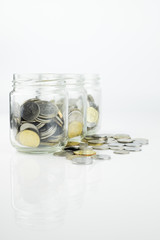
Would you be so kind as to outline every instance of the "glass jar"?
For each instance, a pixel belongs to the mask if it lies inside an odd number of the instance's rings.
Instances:
[[[87,135],[96,133],[99,130],[100,126],[100,119],[101,95],[100,78],[98,74],[85,74],[83,75],[84,79],[84,85],[87,92]]]
[[[68,92],[68,135],[69,141],[78,141],[82,139],[86,134],[86,99],[87,96],[84,87],[84,80],[81,75],[77,74],[63,74],[63,79],[65,80],[67,92]]]
[[[10,94],[10,137],[12,145],[19,151],[31,153],[41,153],[52,152],[57,151],[62,149],[65,145],[67,141],[67,129],[68,125],[67,120],[68,110],[66,90],[65,86],[64,81],[59,75],[55,74],[14,74],[13,79],[13,89]]]

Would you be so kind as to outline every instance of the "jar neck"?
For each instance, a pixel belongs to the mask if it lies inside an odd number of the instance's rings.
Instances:
[[[84,82],[85,85],[90,85],[94,84],[95,85],[99,85],[100,83],[100,76],[97,74],[83,74]]]
[[[46,73],[42,74],[36,73],[38,74],[34,73],[36,74],[14,74],[13,77],[13,90],[20,89],[22,89],[32,87],[38,88],[47,87],[63,88],[65,87],[65,83],[63,79],[58,74]]]

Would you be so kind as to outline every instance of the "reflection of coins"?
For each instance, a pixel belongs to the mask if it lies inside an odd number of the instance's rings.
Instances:
[[[81,122],[75,121],[74,121],[70,123],[68,127],[68,136],[69,138],[73,138],[77,136],[80,136],[81,135],[83,130],[83,126]]]
[[[82,165],[88,165],[93,163],[93,159],[90,157],[75,157],[77,158],[73,158],[72,161],[73,164]]]
[[[38,134],[36,132],[29,130],[25,130],[18,133],[18,140],[20,144],[25,146],[32,147],[38,147],[40,143],[40,139]]]
[[[84,149],[82,150],[74,151],[74,154],[79,155],[87,156],[91,156],[96,154],[96,152],[91,149]]]
[[[36,102],[30,100],[26,102],[21,106],[21,116],[24,120],[28,121],[32,121],[36,119],[38,116],[40,112],[39,106],[38,106]]]
[[[92,156],[93,159],[98,160],[109,160],[112,158],[108,155],[104,154],[99,154]]]
[[[99,115],[97,110],[96,109],[92,107],[88,107],[87,112],[87,122],[90,123],[97,123]]]

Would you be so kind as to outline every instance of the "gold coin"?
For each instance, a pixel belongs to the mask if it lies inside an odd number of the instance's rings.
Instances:
[[[98,120],[99,115],[97,110],[96,109],[92,107],[88,107],[87,112],[87,122],[92,123],[96,123]]]
[[[69,146],[76,146],[80,144],[80,142],[68,142],[66,146],[68,147]]]
[[[88,141],[88,145],[91,146],[101,146],[105,143],[89,143]]]
[[[83,127],[82,123],[77,121],[74,121],[70,123],[68,127],[68,136],[69,138],[73,138],[77,136],[80,136],[82,133]]]
[[[29,130],[26,130],[19,132],[17,139],[18,139],[20,144],[28,147],[38,147],[40,143],[40,139],[38,134],[36,132]]]
[[[78,155],[89,156],[96,155],[96,152],[91,149],[84,149],[82,150],[74,151],[74,154]]]

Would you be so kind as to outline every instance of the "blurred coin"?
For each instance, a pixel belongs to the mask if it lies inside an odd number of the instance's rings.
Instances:
[[[94,139],[105,140],[103,141],[107,140],[108,136],[107,138],[106,134],[95,134],[91,135],[93,139]],[[89,137],[89,136],[88,135],[88,137]]]
[[[93,144],[91,143],[96,144],[104,144],[104,141],[100,140],[88,140],[88,143],[90,143]]]
[[[116,140],[112,138],[108,138],[106,142],[109,144],[112,143],[117,143],[117,141]]]
[[[127,134],[117,134],[113,136],[115,139],[120,139],[124,138],[127,139],[131,137]]]
[[[129,154],[130,152],[126,150],[117,150],[112,153],[116,154]]]
[[[74,122],[78,122],[83,123],[83,116],[81,112],[82,111],[77,110],[79,109],[74,109],[69,115],[68,117],[69,121],[68,119],[69,123]]]
[[[24,103],[21,107],[21,116],[24,120],[28,121],[32,121],[36,119],[38,116],[40,112],[40,109],[36,102],[29,100],[28,101]]]
[[[125,144],[117,143],[111,143],[107,145],[110,147],[123,147],[124,145]]]
[[[125,146],[132,147],[141,147],[143,145],[141,144],[137,142],[138,143],[134,142],[132,143],[126,143]]]
[[[34,131],[29,130],[25,130],[18,133],[18,139],[20,144],[28,147],[38,147],[40,143],[40,139],[38,134]]]
[[[68,147],[69,146],[76,146],[80,144],[80,142],[77,142],[69,141],[66,146]]]
[[[141,148],[137,147],[131,147],[125,146],[124,149],[128,151],[134,152],[138,152],[141,151]]]
[[[116,146],[118,147],[114,146],[116,147],[109,147],[110,150],[123,150],[125,148],[122,146],[118,146],[120,147]]]
[[[79,145],[80,149],[82,150],[88,148],[88,143],[84,143],[82,141]]]
[[[143,145],[147,145],[149,142],[149,140],[144,138],[134,138],[133,141],[134,139],[134,143],[139,143]]]
[[[21,131],[22,131],[27,129],[34,130],[38,133],[38,128],[33,124],[29,123],[25,123],[21,125],[20,130]]]
[[[75,121],[74,121],[70,123],[68,127],[68,136],[69,138],[73,138],[77,136],[80,136],[81,135],[83,130],[83,126],[81,122]]]
[[[75,151],[74,150],[74,154],[78,155],[91,156],[96,154],[96,152],[91,149],[87,149],[89,148],[81,150]]]
[[[127,138],[128,139],[123,138],[122,139],[118,139],[116,140],[120,143],[132,143],[133,141],[133,139]]]
[[[93,163],[93,159],[90,157],[75,157],[77,158],[73,158],[72,161],[73,164],[82,165],[88,165]]]
[[[98,150],[109,150],[109,146],[106,144],[104,144],[100,146],[93,146],[93,149]]]
[[[99,113],[98,112],[95,108],[91,107],[88,107],[87,112],[87,124],[90,123],[97,123],[99,117]]]
[[[112,158],[108,155],[102,154],[99,154],[92,156],[93,159],[98,160],[109,160]]]

